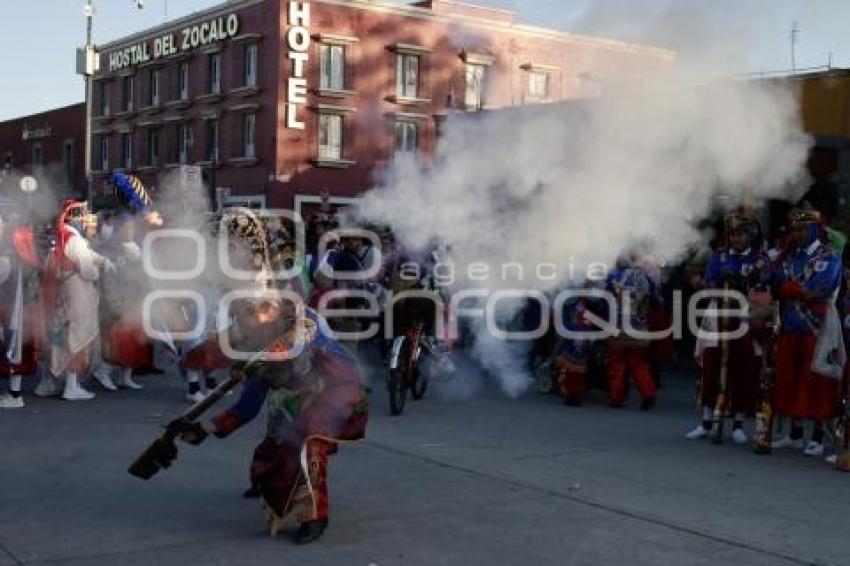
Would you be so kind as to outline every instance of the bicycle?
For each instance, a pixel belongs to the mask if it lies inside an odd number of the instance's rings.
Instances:
[[[424,396],[428,386],[428,376],[420,372],[419,363],[423,348],[423,342],[425,323],[420,320],[410,325],[402,335],[395,338],[391,349],[387,379],[387,385],[391,414],[395,416],[399,415],[403,412],[409,392],[415,400],[421,400]]]

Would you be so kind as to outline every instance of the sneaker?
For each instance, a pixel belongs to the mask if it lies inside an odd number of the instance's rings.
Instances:
[[[56,381],[54,378],[47,376],[43,376],[35,388],[34,393],[37,397],[50,397],[55,396],[60,392]]]
[[[195,393],[189,393],[185,396],[187,401],[192,404],[196,404],[204,400],[207,397],[201,392],[199,391]]]
[[[686,434],[685,438],[689,440],[698,440],[706,438],[710,432],[701,424],[700,425]]]
[[[22,396],[14,397],[8,393],[0,397],[0,409],[17,409],[24,408],[24,402]]]
[[[802,439],[792,439],[787,436],[779,440],[772,442],[771,446],[774,449],[789,449],[800,450],[804,448],[804,444]]]
[[[732,433],[732,438],[734,442],[739,445],[743,445],[748,443],[749,439],[745,431],[741,428],[735,428]]]
[[[113,381],[111,377],[111,372],[107,369],[102,367],[93,373],[94,378],[106,391],[117,391],[117,387]]]
[[[300,527],[294,535],[293,540],[294,544],[307,544],[315,541],[321,537],[326,529],[328,524],[327,519],[302,523]]]
[[[836,453],[825,458],[825,462],[829,465],[833,466],[837,465],[838,460],[838,456]]]
[[[139,384],[133,380],[131,375],[125,375],[120,383],[120,387],[135,391],[139,391],[144,389],[143,385]]]
[[[77,388],[66,387],[62,395],[62,399],[70,401],[87,401],[95,398],[95,394],[88,391],[79,385]]]
[[[812,441],[809,442],[804,451],[804,455],[812,457],[822,457],[824,453],[824,444]]]

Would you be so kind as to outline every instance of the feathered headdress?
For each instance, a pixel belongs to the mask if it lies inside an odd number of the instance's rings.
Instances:
[[[147,213],[151,211],[152,201],[145,186],[137,177],[119,172],[114,172],[112,178],[112,183],[116,189],[117,196],[131,211],[139,213]]]

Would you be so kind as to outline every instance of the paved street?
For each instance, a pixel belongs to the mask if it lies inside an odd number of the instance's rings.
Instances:
[[[613,412],[595,394],[583,409],[566,408],[557,398],[530,394],[520,400],[509,400],[494,390],[475,369],[464,365],[450,383],[436,384],[424,402],[410,404],[402,418],[389,417],[384,393],[378,387],[372,394],[372,413],[366,442],[343,448],[331,462],[331,527],[321,542],[304,548],[291,545],[284,532],[273,541],[265,534],[258,502],[241,499],[251,449],[263,432],[260,419],[227,441],[212,439],[199,448],[183,446],[177,466],[146,483],[127,475],[126,466],[157,432],[157,427],[184,409],[182,384],[177,377],[151,376],[143,393],[100,393],[95,402],[79,404],[29,398],[26,411],[1,414],[0,507],[0,566],[27,564],[114,565],[310,564],[315,565],[466,565],[733,564],[740,565],[849,564],[846,524],[850,500],[850,478],[796,453],[757,458],[745,448],[684,441],[681,436],[693,424],[692,379],[682,375],[667,381],[658,410],[647,415],[634,408]]]

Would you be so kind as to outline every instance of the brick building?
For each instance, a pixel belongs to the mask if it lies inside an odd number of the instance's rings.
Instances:
[[[332,202],[343,203],[369,187],[373,171],[389,162],[399,152],[433,153],[442,123],[453,113],[592,97],[604,82],[632,72],[646,76],[669,69],[675,57],[671,51],[527,26],[517,22],[514,13],[443,0],[427,0],[405,5],[385,0],[230,0],[224,4],[98,47],[101,65],[94,82],[93,166],[95,190],[101,190],[113,169],[129,169],[155,188],[163,173],[182,164],[201,164],[219,200],[301,209],[329,193]]]
[[[44,185],[50,184],[57,197],[74,195],[80,196],[86,185],[84,161],[85,157],[85,142],[83,125],[85,121],[85,105],[80,103],[69,106],[0,123],[0,195],[17,190],[17,180],[22,175],[33,175]]]

